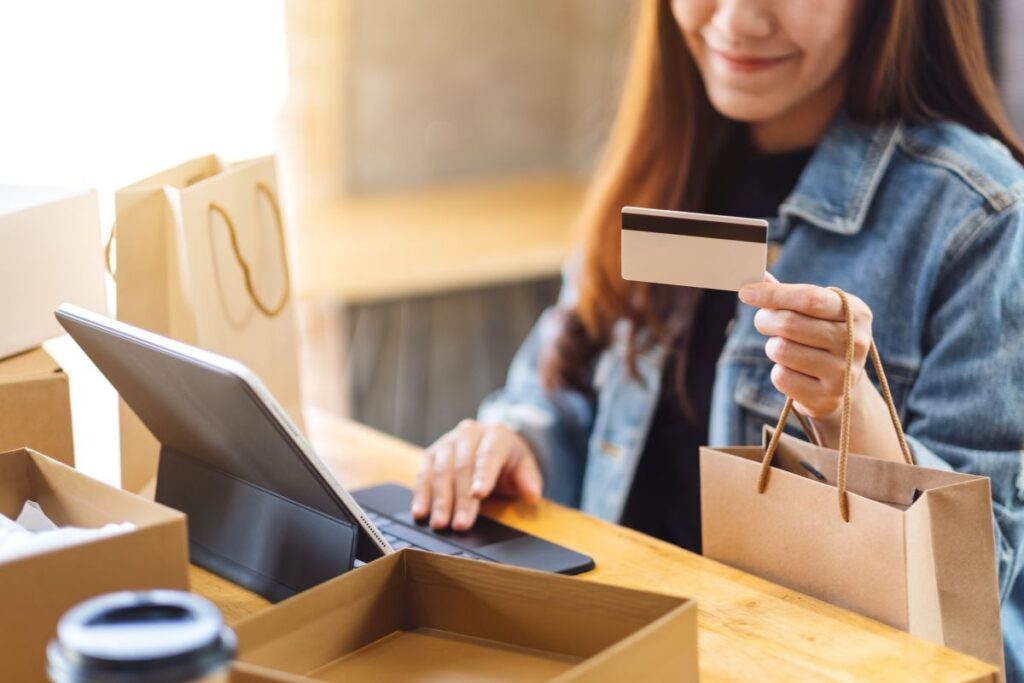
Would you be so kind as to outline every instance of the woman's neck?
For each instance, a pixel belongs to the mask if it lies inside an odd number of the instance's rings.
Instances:
[[[751,123],[749,127],[751,140],[756,149],[763,152],[776,153],[809,148],[815,146],[825,134],[832,120],[842,105],[845,94],[845,79],[837,79],[819,90],[789,110],[773,119]]]

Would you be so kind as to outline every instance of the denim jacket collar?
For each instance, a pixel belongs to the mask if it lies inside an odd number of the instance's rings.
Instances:
[[[853,122],[844,112],[837,117],[818,146],[794,190],[780,208],[781,230],[786,233],[795,220],[802,220],[824,230],[844,235],[852,235],[860,232],[875,193],[901,135],[901,125],[895,124],[870,126]]]

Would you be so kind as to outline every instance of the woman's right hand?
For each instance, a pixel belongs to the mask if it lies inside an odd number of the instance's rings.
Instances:
[[[480,501],[493,492],[534,502],[540,499],[543,481],[536,458],[527,442],[517,433],[502,424],[486,424],[466,419],[427,449],[420,466],[412,506],[412,515],[421,521],[429,515],[430,526],[434,529],[452,528],[457,531],[469,530],[479,513]]]

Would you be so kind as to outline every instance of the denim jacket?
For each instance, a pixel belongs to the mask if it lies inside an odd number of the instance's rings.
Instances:
[[[1024,676],[1024,580],[1018,581],[1024,560],[1024,170],[1000,143],[955,124],[864,126],[839,116],[818,146],[796,186],[770,224],[769,237],[782,251],[770,269],[781,282],[835,285],[863,299],[874,313],[874,336],[917,464],[991,477],[1004,634],[1017,648],[1008,648],[1008,669]],[[546,496],[613,522],[620,519],[659,396],[666,351],[664,345],[643,345],[632,377],[625,362],[629,325],[624,319],[613,329],[611,345],[600,354],[592,371],[596,400],[568,390],[545,392],[537,370],[540,351],[554,331],[552,310],[544,313],[512,362],[506,386],[483,402],[479,419],[504,423],[520,432],[532,445],[544,471]],[[776,421],[785,399],[772,385],[763,339],[753,326],[754,309],[740,304],[718,363],[711,407],[709,445],[760,444],[762,425]],[[575,297],[572,273],[566,273],[559,305],[570,305]]]

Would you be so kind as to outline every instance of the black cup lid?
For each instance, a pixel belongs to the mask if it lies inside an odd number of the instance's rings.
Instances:
[[[233,632],[224,626],[220,613],[212,603],[196,595],[177,591],[158,590],[142,592],[120,592],[93,598],[68,611],[58,624],[57,637],[47,648],[50,677],[59,683],[105,683],[131,680],[149,683],[172,683],[200,678],[225,666],[234,657],[236,642]]]

